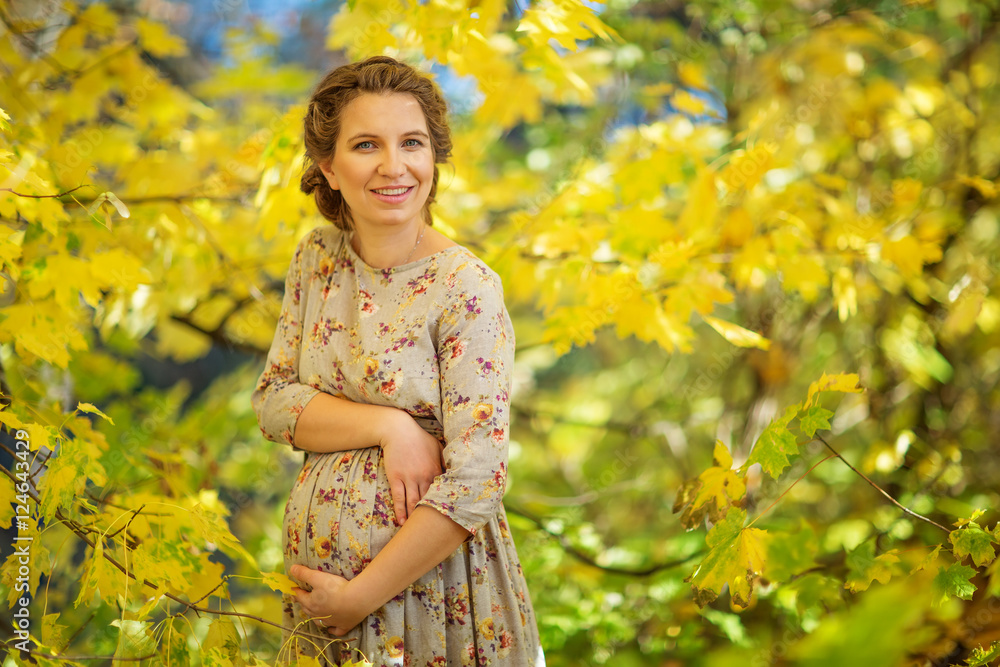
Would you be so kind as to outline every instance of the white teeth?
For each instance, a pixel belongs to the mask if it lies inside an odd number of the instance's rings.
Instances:
[[[405,193],[409,188],[405,187],[400,188],[380,189],[374,189],[376,193],[389,196],[398,195]]]

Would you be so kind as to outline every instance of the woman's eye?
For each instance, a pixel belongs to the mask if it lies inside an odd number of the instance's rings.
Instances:
[[[366,150],[372,148],[373,146],[372,142],[368,141],[362,141],[354,147],[357,149]]]
[[[423,145],[419,140],[415,139],[409,139],[404,142],[404,146],[409,147],[418,147]]]

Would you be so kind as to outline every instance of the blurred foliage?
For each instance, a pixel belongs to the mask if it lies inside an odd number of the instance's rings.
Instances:
[[[1000,2],[964,0],[849,2],[546,0],[533,3],[351,0],[329,22],[326,46],[341,59],[388,52],[468,84],[471,98],[456,100],[454,170],[445,170],[435,222],[501,272],[519,339],[508,508],[540,623],[549,665],[988,665],[1000,658],[1000,584],[996,434],[1000,432],[1000,303],[998,299],[1000,158]],[[31,541],[31,647],[39,664],[90,664],[73,656],[149,657],[151,664],[271,664],[280,658],[280,623],[281,511],[300,459],[259,435],[248,399],[275,326],[284,271],[300,237],[322,221],[299,190],[302,104],[320,73],[280,61],[275,34],[260,22],[228,34],[225,60],[194,81],[175,77],[188,48],[164,22],[119,5],[0,2],[0,261],[3,265],[0,323],[5,463],[0,519]],[[150,369],[221,355],[224,375],[152,386]],[[21,591],[16,554],[8,555],[0,579],[12,611]]]

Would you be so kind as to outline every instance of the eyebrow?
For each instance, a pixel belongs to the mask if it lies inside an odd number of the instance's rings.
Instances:
[[[346,142],[350,143],[360,139],[364,139],[371,138],[376,139],[380,138],[379,135],[368,132],[361,132],[349,138]],[[420,136],[429,139],[429,135],[425,132],[421,130],[412,130],[402,134],[405,137],[414,136]]]

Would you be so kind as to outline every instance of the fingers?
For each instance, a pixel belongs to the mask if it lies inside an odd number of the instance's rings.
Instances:
[[[389,481],[394,513],[397,525],[402,525],[407,517],[406,490],[403,480],[398,478],[391,478]]]
[[[312,570],[300,564],[294,564],[289,570],[289,575],[294,578],[302,582],[311,588],[313,585],[312,579],[314,574]]]

